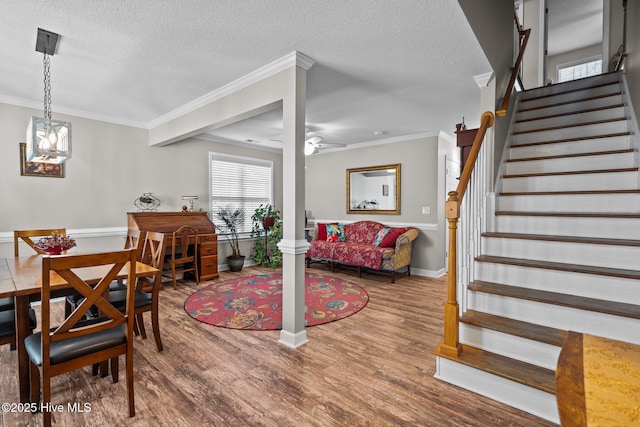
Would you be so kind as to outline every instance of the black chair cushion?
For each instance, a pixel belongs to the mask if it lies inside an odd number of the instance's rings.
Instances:
[[[0,311],[12,310],[15,308],[14,299],[13,297],[8,297],[6,298],[0,298]]]
[[[68,295],[66,298],[68,302],[72,304],[73,308],[74,307],[79,304],[80,301],[84,299],[84,296],[80,294],[75,294],[71,295]],[[117,281],[112,281],[109,286],[109,290],[112,291],[126,289],[126,286]]]
[[[15,326],[15,310],[6,310],[4,311],[0,311],[0,337],[5,337],[9,336],[14,335],[16,331]],[[37,324],[35,311],[29,307],[29,328],[32,330],[36,328]]]
[[[121,325],[84,336],[66,339],[61,341],[51,342],[50,353],[50,357],[51,365],[53,365],[84,356],[126,343],[126,323]],[[41,339],[41,332],[25,337],[25,345],[27,353],[32,362],[38,366],[42,366]],[[83,326],[104,321],[104,319],[100,318],[80,321],[77,326]]]
[[[126,309],[126,297],[127,293],[125,288],[124,290],[112,291],[109,297],[110,303],[117,309],[123,313]],[[139,290],[135,290],[134,308],[140,308],[151,304],[152,300],[152,295]]]

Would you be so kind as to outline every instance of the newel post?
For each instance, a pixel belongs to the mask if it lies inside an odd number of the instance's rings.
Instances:
[[[462,347],[459,341],[459,308],[457,300],[457,288],[456,290],[457,276],[456,264],[457,256],[457,225],[460,214],[460,203],[457,191],[450,191],[448,200],[445,205],[446,217],[448,222],[449,234],[448,263],[448,290],[447,299],[444,309],[444,339],[440,344],[438,348],[439,353],[451,356],[459,356],[462,352]]]

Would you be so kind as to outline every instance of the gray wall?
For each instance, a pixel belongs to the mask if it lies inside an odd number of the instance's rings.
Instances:
[[[424,275],[435,276],[443,273],[445,267],[444,256],[444,155],[458,159],[458,152],[454,140],[441,136],[424,136],[389,144],[339,151],[322,153],[306,157],[306,209],[312,222],[334,221],[351,222],[361,220],[371,220],[396,226],[411,225],[420,229],[421,233],[413,247],[412,270]],[[382,165],[401,163],[401,215],[346,214],[346,169]],[[422,214],[422,207],[430,207],[430,214]]]
[[[629,1],[627,8],[627,50],[628,55],[625,62],[625,70],[633,106],[637,115],[640,108],[640,28],[637,24],[640,20],[640,2],[636,1]]]
[[[557,69],[559,65],[575,62],[588,59],[599,56],[602,56],[602,44],[598,44],[592,46],[556,55],[547,57],[546,68],[547,79],[553,83],[557,83]],[[605,62],[603,57],[603,73],[608,71],[605,67]]]
[[[19,142],[24,142],[26,126],[31,115],[42,115],[40,111],[0,103],[0,125],[3,130],[0,142],[3,154],[0,158],[1,195],[0,214],[0,256],[13,256],[12,233],[13,229],[26,229],[64,227],[71,230],[79,230],[80,235],[100,237],[85,239],[79,247],[90,250],[107,242],[116,249],[122,246],[122,237],[113,238],[114,231],[109,228],[127,228],[126,212],[135,211],[134,200],[144,192],[151,192],[162,201],[159,211],[177,211],[182,204],[181,195],[199,195],[199,208],[207,211],[208,195],[208,151],[252,157],[264,158],[274,161],[275,205],[282,204],[282,155],[196,139],[190,139],[163,147],[149,147],[147,130],[54,113],[54,118],[72,121],[73,130],[73,157],[65,165],[64,179],[21,176],[19,164]]]

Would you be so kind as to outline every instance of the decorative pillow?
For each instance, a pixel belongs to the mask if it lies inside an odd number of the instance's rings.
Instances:
[[[406,228],[392,228],[390,232],[387,235],[382,241],[379,246],[382,247],[388,247],[390,248],[395,246],[396,241],[398,237],[406,231]]]
[[[326,223],[319,223],[317,224],[318,228],[318,231],[317,240],[327,241],[327,236]]]
[[[377,234],[375,240],[375,246],[380,246],[380,245],[388,234],[391,232],[391,228],[385,228],[387,227],[380,229]]]
[[[326,240],[330,242],[336,242],[340,241],[343,242],[347,240],[344,234],[344,225],[334,224],[327,224],[326,229],[327,235]]]

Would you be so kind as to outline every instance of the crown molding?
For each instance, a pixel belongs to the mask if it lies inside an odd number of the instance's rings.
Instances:
[[[329,148],[323,147],[321,151],[312,155],[320,155],[333,152],[365,148],[401,142],[416,140],[420,139],[440,136],[441,131],[430,131],[432,132],[427,132],[405,135],[369,141],[350,144],[345,147]]]
[[[210,103],[229,95],[239,90],[247,87],[279,72],[294,66],[298,66],[306,70],[315,64],[315,61],[298,51],[295,51],[258,69],[232,82],[188,103],[158,118],[147,123],[146,127],[149,129],[159,126],[183,115],[187,114]]]
[[[486,87],[490,83],[494,76],[494,72],[492,71],[490,72],[474,76],[473,77],[477,85],[481,88]]]

